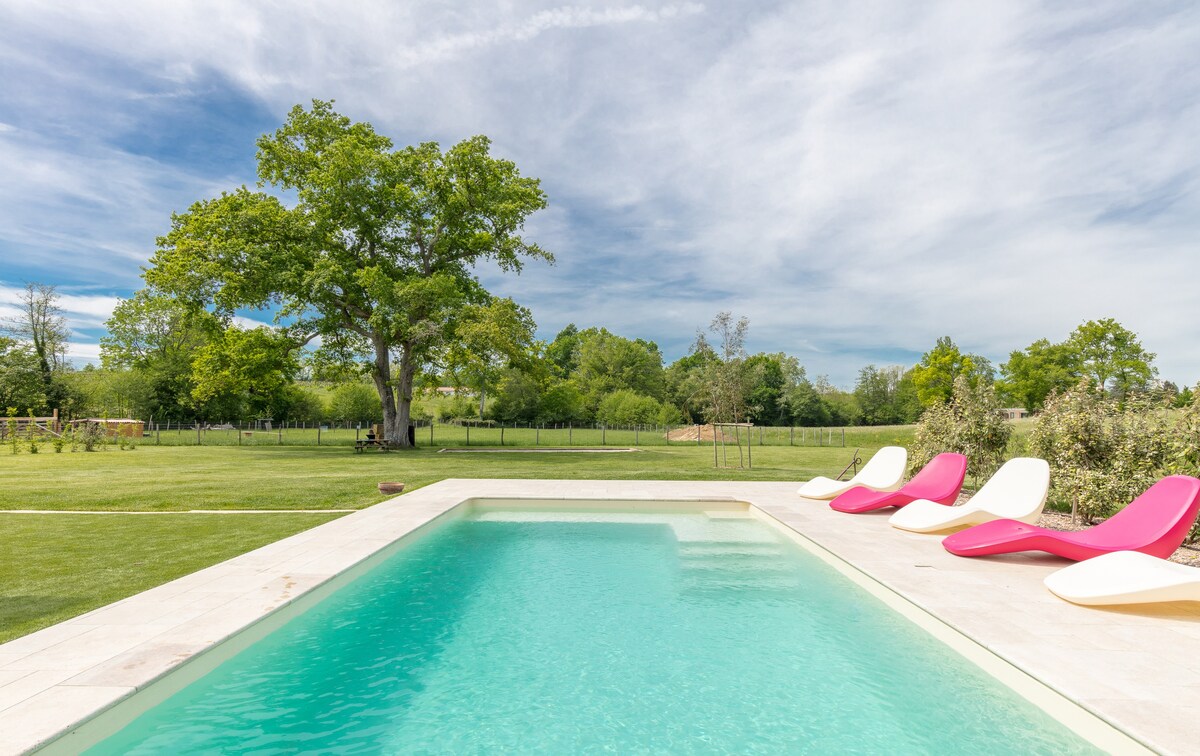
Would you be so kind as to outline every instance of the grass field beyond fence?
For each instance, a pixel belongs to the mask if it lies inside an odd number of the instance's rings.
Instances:
[[[426,423],[414,429],[418,447],[501,446],[526,447],[637,447],[698,445],[696,441],[671,440],[673,432],[692,429],[690,425],[658,425],[607,427],[599,425],[581,425],[517,426]],[[356,441],[366,440],[368,424],[347,423],[328,426],[286,425],[270,428],[255,426],[236,428],[209,427],[183,424],[150,426],[138,444],[160,446],[353,446]],[[876,447],[895,444],[904,445],[911,441],[914,425],[901,426],[837,427],[828,428],[759,426],[739,429],[736,439],[730,430],[726,443],[759,446],[842,447]]]

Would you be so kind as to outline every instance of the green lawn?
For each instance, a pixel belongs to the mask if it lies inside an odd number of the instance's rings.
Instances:
[[[357,454],[345,447],[164,447],[142,446],[134,451],[110,449],[102,452],[49,453],[10,455],[0,448],[0,510],[27,509],[68,510],[310,509],[357,508],[383,500],[374,486],[382,480],[401,480],[414,488],[447,478],[681,479],[800,480],[839,472],[851,458],[854,448],[754,446],[752,470],[714,469],[711,445],[686,444],[648,448],[635,453],[441,453],[429,448],[384,453],[372,450]],[[725,456],[735,464],[737,450],[729,446]],[[868,459],[876,447],[862,449],[860,457]]]
[[[37,515],[7,514],[0,517],[0,618],[0,643],[82,613],[328,521],[340,514],[278,514],[136,516],[132,515]]]
[[[40,453],[12,455],[0,447],[0,511],[0,553],[0,643],[335,518],[338,514],[305,514],[286,510],[360,508],[384,500],[375,487],[379,481],[403,480],[412,489],[447,478],[668,479],[805,480],[817,474],[837,474],[851,458],[854,447],[753,446],[753,470],[714,468],[712,446],[691,443],[649,447],[636,453],[438,453],[436,449],[355,454],[345,446],[141,446],[134,451],[110,449],[98,453],[56,453],[44,446]],[[194,509],[274,509],[279,514],[85,515],[62,514],[32,515],[10,513],[21,510],[184,511]],[[903,428],[847,440],[860,446],[864,460]],[[734,463],[737,451],[730,446],[726,455]]]

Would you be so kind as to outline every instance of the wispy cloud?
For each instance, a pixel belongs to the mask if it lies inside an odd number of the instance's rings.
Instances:
[[[0,257],[8,280],[39,277],[117,291],[128,288],[173,209],[253,178],[253,134],[279,122],[291,105],[321,96],[404,143],[485,133],[529,175],[541,177],[553,206],[530,222],[530,232],[561,260],[556,268],[531,267],[518,279],[482,271],[489,284],[531,306],[547,337],[570,320],[655,339],[675,357],[720,308],[751,317],[751,348],[795,352],[816,372],[848,383],[862,364],[916,356],[943,334],[996,360],[1042,336],[1058,340],[1085,318],[1114,316],[1141,334],[1167,376],[1187,383],[1200,377],[1199,328],[1189,290],[1200,223],[1200,76],[1193,63],[1200,41],[1200,10],[1191,4],[984,2],[878,3],[867,14],[829,0],[751,4],[637,3],[578,6],[532,1],[471,6],[437,3],[166,3],[130,1],[117,6],[68,8],[29,3],[0,7],[0,23],[12,31],[0,47],[9,76],[0,103],[0,155]]]

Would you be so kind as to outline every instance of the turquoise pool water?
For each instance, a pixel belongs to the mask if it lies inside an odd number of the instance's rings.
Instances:
[[[753,519],[684,514],[561,515],[483,512],[447,523],[393,553],[386,561],[146,713],[88,753],[491,753],[495,752],[738,753],[1086,753],[1091,746],[768,526]]]

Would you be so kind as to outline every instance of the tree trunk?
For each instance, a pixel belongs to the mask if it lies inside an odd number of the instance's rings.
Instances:
[[[410,346],[406,345],[401,349],[400,372],[398,379],[395,426],[388,426],[389,441],[394,445],[406,448],[413,446],[409,437],[409,428],[411,421],[412,388],[417,366]]]
[[[391,383],[391,373],[390,354],[386,340],[380,334],[372,334],[372,342],[375,354],[374,364],[371,375],[381,402],[384,424],[383,438],[389,444],[397,443],[401,438],[397,433],[397,411],[396,400]],[[403,441],[407,444],[407,434],[403,433]]]

